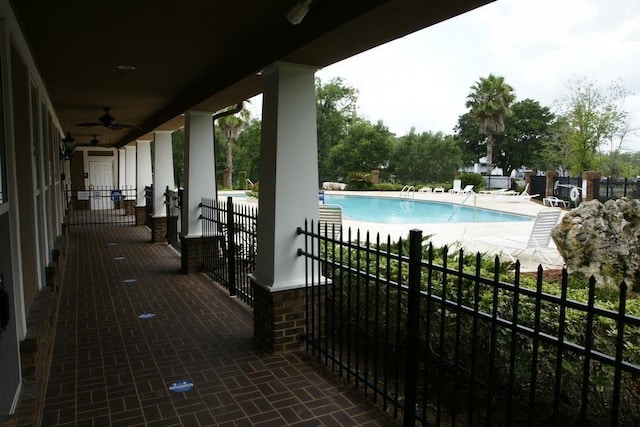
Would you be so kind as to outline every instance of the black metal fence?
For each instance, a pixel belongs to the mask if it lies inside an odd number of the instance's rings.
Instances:
[[[604,201],[612,199],[617,199],[622,197],[635,198],[639,198],[637,179],[635,178],[619,178],[605,177],[601,179],[599,191],[599,200]]]
[[[135,225],[136,188],[130,187],[119,188],[107,186],[91,186],[87,189],[67,187],[66,191],[67,207],[68,205],[66,224],[70,226],[103,225]]]
[[[153,226],[154,201],[154,196],[153,185],[149,186],[146,186],[144,190],[145,200],[145,225],[150,228],[154,227]]]
[[[172,246],[178,250],[181,250],[181,241],[179,237],[181,229],[182,190],[181,188],[176,191],[170,189],[166,186],[165,196],[166,218],[166,224],[167,242]]]
[[[248,275],[254,272],[257,243],[257,208],[245,205],[234,205],[232,197],[228,197],[226,202],[208,199],[203,199],[201,203],[201,218],[203,222],[203,271],[213,279],[229,290],[230,296],[237,296],[244,302],[251,307],[253,306],[253,294]]]
[[[382,407],[390,416],[404,420],[404,425],[544,425],[640,425],[640,319],[627,313],[626,304],[638,310],[637,300],[627,299],[627,286],[621,283],[618,301],[606,307],[594,304],[598,293],[592,278],[587,289],[570,289],[567,274],[564,270],[557,284],[544,283],[542,269],[533,277],[523,276],[516,262],[513,284],[501,280],[501,267],[497,258],[488,273],[480,255],[465,256],[462,251],[453,254],[423,246],[421,231],[412,231],[408,242],[373,241],[349,230],[343,241],[328,238],[311,224],[297,230],[305,237],[305,246],[297,252],[308,259],[306,331],[305,339],[309,350],[325,365]]]

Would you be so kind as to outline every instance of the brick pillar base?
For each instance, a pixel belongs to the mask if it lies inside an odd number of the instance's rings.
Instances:
[[[126,200],[122,202],[124,204],[125,214],[128,215],[134,215],[135,213],[135,207],[136,201],[134,200]]]
[[[142,205],[144,206],[135,206],[135,212],[136,226],[144,226],[146,223],[146,206]]]
[[[211,259],[223,256],[225,250],[224,246],[225,244],[223,235],[219,235],[206,237],[195,237],[187,238],[181,235],[180,237],[181,245],[181,272],[185,274],[202,271],[203,263],[206,258]]]
[[[302,337],[305,331],[305,289],[301,288],[272,292],[267,288],[251,280],[254,298],[254,338],[258,345],[271,354],[275,354],[299,351],[303,348]]]
[[[166,217],[152,217],[152,243],[161,243],[166,242],[166,237],[167,233],[166,226]]]

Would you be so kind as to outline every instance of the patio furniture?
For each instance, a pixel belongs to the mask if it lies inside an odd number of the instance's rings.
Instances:
[[[553,207],[544,209],[538,212],[535,222],[529,235],[514,236],[503,238],[491,236],[483,236],[473,239],[474,248],[477,242],[484,243],[495,247],[498,252],[507,254],[514,263],[517,256],[527,251],[531,251],[533,256],[537,256],[544,262],[551,263],[551,261],[545,253],[555,250],[550,247],[551,239],[551,232],[557,223],[561,213],[561,209]]]
[[[453,182],[453,187],[447,192],[452,193],[456,193],[460,192],[461,188],[461,180],[459,179],[455,179]]]
[[[340,239],[342,228],[342,207],[338,205],[322,204],[319,207],[319,216],[318,223],[320,228],[319,233],[322,236],[335,239]]]
[[[558,207],[561,205],[564,207],[568,207],[570,206],[570,202],[559,198],[555,196],[551,196],[543,198],[543,204],[546,205],[554,207]]]

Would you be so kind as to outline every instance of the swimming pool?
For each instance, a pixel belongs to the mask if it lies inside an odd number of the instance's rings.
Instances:
[[[448,223],[501,222],[520,222],[533,221],[532,217],[479,208],[464,206],[460,207],[456,204],[444,202],[437,202],[408,199],[367,196],[360,196],[330,195],[325,194],[325,204],[333,204],[342,206],[343,214],[345,218],[358,221],[375,222],[391,224]]]

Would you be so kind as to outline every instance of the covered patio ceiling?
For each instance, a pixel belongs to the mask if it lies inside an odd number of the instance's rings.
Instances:
[[[277,60],[323,67],[488,3],[493,0],[314,0],[301,24],[293,25],[286,19],[287,12],[299,0],[248,1],[194,0],[145,3],[128,0],[112,0],[108,2],[65,0],[50,2],[38,0],[10,0],[39,70],[63,130],[70,131],[79,143],[85,143],[95,135],[102,141],[119,147],[139,139],[151,139],[153,130],[174,130],[182,126],[181,114],[190,109],[216,111],[261,93],[260,70]],[[78,123],[96,122],[104,112],[101,107],[112,107],[111,114],[120,123],[137,125],[114,131],[104,126],[78,127]],[[134,66],[135,70],[122,69],[118,66]],[[425,50],[415,55],[427,55],[429,46]]]

